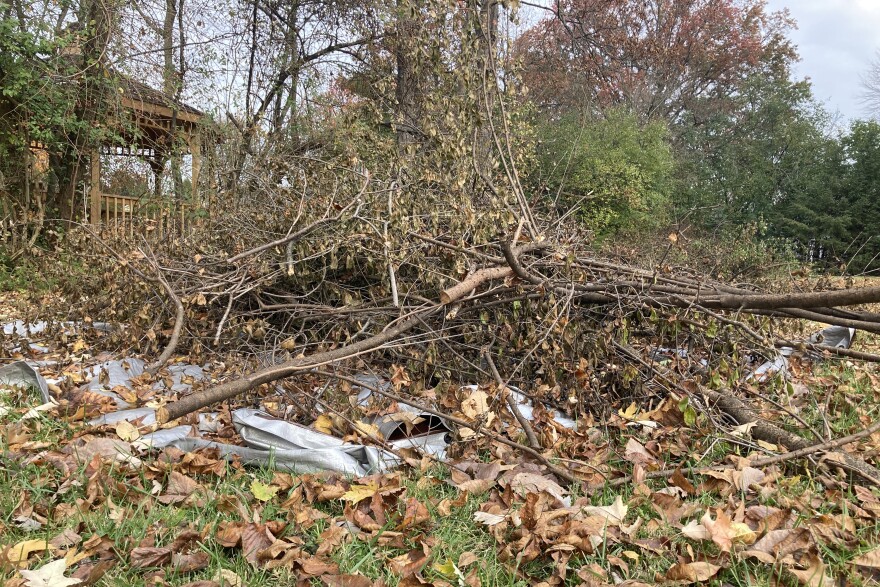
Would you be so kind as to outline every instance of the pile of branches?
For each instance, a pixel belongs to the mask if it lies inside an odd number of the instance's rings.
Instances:
[[[274,226],[266,228],[266,218],[255,220],[261,230],[247,230],[247,214],[267,208],[250,207],[202,230],[175,253],[146,241],[117,245],[91,234],[113,265],[104,282],[111,304],[134,298],[119,288],[141,288],[149,302],[128,315],[153,335],[142,338],[162,352],[148,368],[154,374],[183,349],[194,351],[250,348],[256,361],[240,376],[165,405],[157,414],[162,423],[296,375],[348,377],[359,360],[404,367],[412,381],[412,393],[445,382],[495,381],[500,391],[513,383],[536,402],[569,412],[588,413],[599,419],[632,402],[644,407],[659,397],[687,397],[709,415],[720,409],[739,424],[762,420],[753,408],[704,385],[684,385],[680,374],[664,373],[644,351],[661,346],[711,348],[706,372],[694,374],[702,384],[713,367],[746,351],[773,357],[777,347],[793,347],[800,351],[880,361],[878,356],[772,334],[776,319],[807,320],[880,333],[880,315],[852,308],[880,301],[880,288],[768,293],[754,286],[732,285],[664,263],[672,246],[645,267],[598,258],[575,228],[536,231],[533,221],[501,222],[502,237],[484,238],[486,226],[462,238],[459,228],[428,222],[408,224],[406,211],[398,217],[390,195],[400,186],[394,182],[379,184],[367,176],[347,184],[351,195],[336,193],[322,201],[274,202]],[[757,433],[792,450],[809,449],[813,445],[769,423]],[[541,459],[539,437],[510,405],[527,443],[511,443]],[[880,481],[868,464],[851,462],[848,469]],[[559,476],[573,479],[575,474],[559,469]],[[120,271],[137,279],[120,279]],[[495,215],[486,224],[499,224]]]

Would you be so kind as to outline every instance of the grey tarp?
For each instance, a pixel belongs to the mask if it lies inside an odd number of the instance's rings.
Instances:
[[[233,423],[247,446],[243,447],[210,441],[195,436],[191,426],[180,426],[146,435],[140,439],[139,443],[157,448],[172,446],[185,451],[189,451],[201,448],[217,448],[223,456],[237,455],[245,464],[269,466],[298,473],[309,473],[328,471],[357,476],[364,476],[383,471],[398,465],[400,461],[394,454],[376,447],[347,443],[335,437],[272,416],[256,409],[239,409],[232,413]]]
[[[17,361],[0,368],[0,384],[21,387],[28,387],[39,389],[44,403],[49,403],[52,399],[49,393],[47,382],[36,369],[24,361]]]

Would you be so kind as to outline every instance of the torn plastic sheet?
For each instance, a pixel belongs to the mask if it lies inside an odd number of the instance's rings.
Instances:
[[[116,393],[112,391],[116,386],[121,386],[131,389],[131,379],[142,375],[145,371],[145,362],[137,358],[125,358],[127,359],[107,361],[91,367],[86,370],[86,376],[92,379],[82,387],[92,392],[112,398],[120,408],[127,408],[131,405],[126,402]],[[157,379],[152,388],[156,390],[166,390],[180,394],[188,393],[192,389],[192,385],[187,380],[197,381],[205,379],[204,370],[199,365],[181,364],[173,364],[166,367],[170,381],[170,389],[165,384],[165,378]]]
[[[192,426],[181,426],[145,435],[137,441],[140,446],[159,448],[171,446],[187,452],[202,448],[217,448],[222,456],[238,456],[245,464],[267,466],[298,473],[313,473],[327,471],[360,477],[385,471],[400,464],[400,459],[391,453],[376,447],[347,443],[337,438],[272,416],[256,409],[240,409],[232,412],[233,423],[247,446],[237,446],[210,441],[194,436]]]
[[[520,390],[514,387],[509,387],[518,410],[528,421],[534,421],[534,413],[533,405],[530,399],[525,396]],[[559,411],[554,409],[552,412],[554,421],[566,428],[573,429],[577,429],[577,422],[573,419],[566,416]]]
[[[446,450],[450,441],[451,429],[443,419],[431,414],[402,411],[395,414],[389,414],[375,419],[371,423],[377,427],[382,437],[394,449],[413,448],[442,460],[446,459]]]
[[[46,333],[49,329],[51,323],[44,321],[39,321],[30,323],[20,320],[2,324],[3,334],[7,336],[14,336],[20,339],[28,341],[29,348],[39,353],[48,353],[50,348],[36,341],[32,340],[32,336]],[[109,333],[117,328],[109,323],[98,322],[89,324],[85,324],[77,322],[63,322],[59,324],[63,331],[73,335],[77,335],[83,330],[87,328]],[[20,350],[19,346],[13,350]]]
[[[17,361],[0,368],[0,384],[18,387],[28,387],[37,389],[40,391],[44,404],[52,401],[48,388],[47,382],[36,369],[24,361]]]
[[[829,326],[811,335],[806,342],[846,349],[850,348],[857,329],[840,326]],[[767,361],[761,365],[752,373],[745,378],[763,382],[777,374],[788,375],[788,358],[795,350],[790,347],[781,347],[776,357],[772,360]],[[819,360],[823,357],[819,353],[811,352],[806,355],[811,360]]]
[[[135,442],[140,448],[173,446],[186,451],[207,447],[216,448],[225,456],[236,455],[246,463],[303,473],[326,471],[362,476],[386,470],[400,464],[400,459],[391,452],[375,447],[344,442],[338,438],[277,418],[255,409],[240,409],[232,412],[233,423],[246,446],[237,446],[210,441],[200,437],[199,432],[215,431],[217,414],[200,414],[198,430],[188,424],[147,434]],[[373,422],[393,449],[414,448],[444,460],[451,430],[441,418],[428,414],[422,414],[413,406],[401,406],[402,412],[381,417]],[[101,388],[128,385],[130,378],[142,372],[144,362],[137,360],[107,362],[101,366],[106,373],[104,385],[99,383],[100,369],[94,371],[90,388],[99,393],[116,396],[113,392]],[[112,425],[124,420],[145,425],[156,424],[156,411],[152,407],[124,409],[103,415],[90,421],[90,425]],[[168,370],[172,377],[204,377],[200,368],[179,369],[173,365]]]

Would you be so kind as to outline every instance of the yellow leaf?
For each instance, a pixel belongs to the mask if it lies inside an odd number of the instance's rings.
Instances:
[[[622,555],[634,561],[638,562],[639,558],[639,554],[634,551],[628,550],[622,552]]]
[[[333,422],[331,417],[325,414],[321,414],[315,421],[313,424],[313,428],[318,431],[327,434],[331,434]]]
[[[450,577],[455,575],[457,569],[456,566],[452,560],[447,558],[444,563],[434,563],[432,567],[434,570],[443,575]]]
[[[484,391],[477,389],[471,393],[469,397],[462,401],[461,406],[462,413],[470,420],[476,420],[481,418],[485,419],[484,424],[488,426],[491,424],[495,417],[494,413],[490,411],[488,395]]]
[[[281,487],[263,483],[258,480],[254,480],[251,484],[250,489],[255,498],[260,501],[267,502],[273,499]]]
[[[774,452],[779,450],[779,448],[776,444],[772,444],[761,440],[755,440],[756,444],[762,448],[769,451],[774,451]]]
[[[56,549],[49,545],[47,540],[36,539],[32,540],[26,540],[18,543],[8,549],[3,555],[9,562],[21,567],[27,566],[26,562],[28,558],[32,553]]]
[[[88,347],[84,340],[80,338],[74,343],[72,347],[72,351],[76,353],[81,352],[87,349]]]
[[[638,407],[634,401],[625,411],[621,410],[618,410],[618,414],[623,418],[629,420],[634,420],[638,411]]]
[[[379,491],[379,487],[377,483],[370,483],[367,485],[352,485],[348,491],[341,497],[342,500],[349,501],[353,503],[357,503],[365,499],[370,498]]]
[[[374,438],[381,437],[378,427],[373,424],[367,423],[362,421],[358,421],[354,423],[354,424],[357,431],[364,436],[370,438]]]
[[[138,439],[140,436],[139,430],[131,423],[125,420],[121,420],[116,424],[115,431],[120,439],[127,442],[131,442]]]

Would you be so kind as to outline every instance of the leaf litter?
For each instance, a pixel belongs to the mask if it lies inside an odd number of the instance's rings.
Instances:
[[[751,463],[783,448],[750,440],[754,423],[716,428],[680,397],[670,395],[644,411],[634,404],[623,405],[600,426],[588,417],[577,422],[517,396],[542,439],[541,462],[499,441],[498,436],[520,437],[509,412],[501,409],[494,384],[433,391],[433,404],[474,427],[457,426],[412,406],[386,401],[352,385],[338,390],[354,398],[352,410],[312,412],[311,422],[292,422],[268,393],[259,411],[246,413],[270,424],[249,427],[228,407],[163,428],[155,426],[154,410],[170,399],[228,375],[226,363],[196,367],[180,361],[154,377],[144,373],[142,361],[103,352],[101,331],[81,332],[72,342],[47,336],[42,328],[39,350],[13,351],[35,375],[18,365],[39,395],[7,382],[0,394],[0,430],[7,512],[0,522],[0,577],[11,587],[114,584],[140,576],[148,585],[244,585],[256,580],[280,584],[344,586],[521,584],[525,585],[774,584],[865,584],[880,578],[880,552],[876,547],[880,501],[877,489],[836,473],[833,464],[818,475],[780,462],[758,467]],[[873,367],[814,368],[786,356],[787,406],[808,412],[810,390],[824,390],[829,405],[842,400],[832,393],[872,389],[878,376]],[[274,449],[262,458],[227,447],[275,447],[292,429],[299,444],[277,448],[281,458],[289,451],[319,452],[327,441],[352,452],[356,466],[298,470],[273,461]],[[404,368],[396,366],[372,381],[400,392],[411,383]],[[870,406],[849,402],[843,401],[855,421],[870,421]],[[578,484],[559,477],[549,464],[568,462]],[[880,435],[871,435],[857,448],[869,455],[880,447]],[[417,435],[442,437],[442,451],[413,441]],[[162,441],[162,434],[174,431],[175,441]],[[779,406],[762,403],[768,415]],[[685,361],[676,353],[670,363]]]

